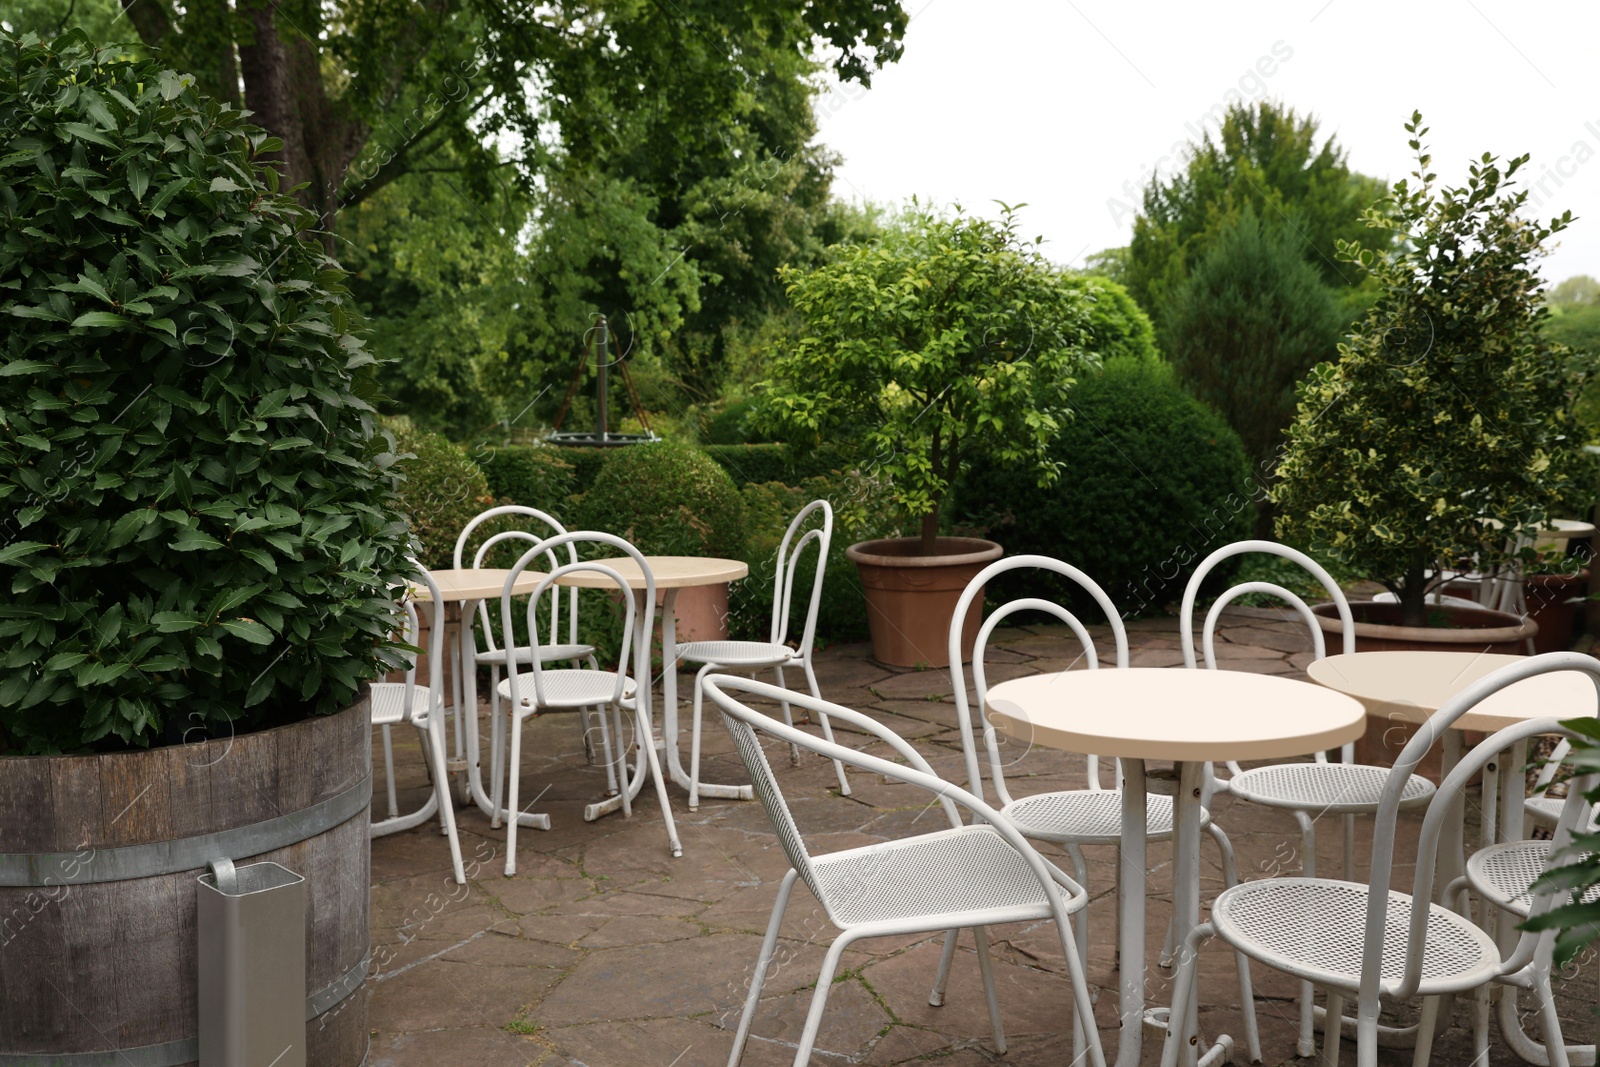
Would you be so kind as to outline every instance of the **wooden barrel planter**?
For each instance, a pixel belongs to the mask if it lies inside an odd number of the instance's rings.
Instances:
[[[359,1067],[367,1052],[365,980],[369,943],[370,710],[365,697],[338,713],[256,733],[164,748],[96,755],[0,758],[0,1067],[174,1067],[198,1063],[196,881],[211,860],[274,861],[306,877],[307,1060],[314,1067]]]

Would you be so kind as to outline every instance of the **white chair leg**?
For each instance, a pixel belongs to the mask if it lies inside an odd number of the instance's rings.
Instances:
[[[780,700],[785,724],[792,727],[793,723],[790,704],[785,700]],[[778,686],[783,689],[787,689],[787,684],[785,680],[783,669],[781,665],[776,665],[774,669]],[[800,753],[798,745],[791,743],[791,766],[798,766],[800,761]]]
[[[1299,1035],[1297,1043],[1297,1054],[1305,1059],[1315,1055],[1314,1003],[1314,990],[1311,983],[1302,981],[1300,985],[1299,1010]],[[1295,816],[1300,825],[1302,838],[1302,876],[1306,878],[1316,877],[1315,825],[1305,813],[1296,811]],[[1327,1024],[1337,1034],[1342,1027],[1342,1020],[1330,1017]]]
[[[781,881],[777,897],[762,944],[756,967],[751,977],[744,1005],[737,1027],[727,1067],[738,1067],[748,1036],[751,1023],[756,1010],[781,926],[783,915],[792,889],[798,878],[798,872],[792,868]]]
[[[651,723],[641,707],[637,709],[639,745],[643,748],[651,776],[655,785],[669,839],[669,846],[674,857],[682,856],[682,847],[677,833],[664,778],[655,745]],[[624,797],[627,791],[624,787]]]
[[[820,700],[822,696],[809,655],[802,663],[806,675],[809,689],[812,696]],[[851,792],[845,768],[841,760],[833,760],[834,767],[842,796],[850,796]],[[834,738],[829,717],[824,713],[819,713],[820,725],[825,740],[834,743]]]
[[[602,754],[606,768],[608,796],[619,795],[619,781],[625,785],[626,779],[625,768],[620,779],[618,775],[619,763],[613,752],[611,733],[606,721],[606,708],[602,706],[595,709],[594,721],[598,724]],[[620,726],[618,743],[621,743]],[[617,718],[620,723],[620,712]]]
[[[519,804],[520,764],[523,716],[519,708],[512,707],[506,727],[509,732],[509,751],[506,768],[508,782],[507,827],[507,851],[504,873],[508,878],[516,873],[516,842],[520,811]]]
[[[464,867],[454,813],[454,804],[450,792],[444,752],[445,738],[438,715],[430,715],[427,730],[432,743],[427,746],[430,751],[436,791],[438,797],[442,824],[450,846],[454,876],[457,884],[465,884]]]
[[[697,811],[699,803],[700,759],[701,754],[704,681],[706,676],[716,665],[707,662],[696,673],[692,703],[689,803],[690,811]]]
[[[1242,952],[1235,951],[1235,956],[1247,1053],[1250,1062],[1257,1063],[1262,1061],[1257,1015],[1254,1003],[1249,958]],[[1238,884],[1237,868],[1231,841],[1220,827],[1213,822],[1207,825],[1207,831],[1218,847],[1222,862],[1225,887],[1232,888]]]
[[[498,828],[501,823],[501,805],[505,767],[505,729],[503,714],[514,714],[508,704],[503,712],[498,695],[499,670],[497,666],[491,665],[490,692],[490,766],[491,828]]]
[[[1545,951],[1536,956],[1533,992],[1537,998],[1542,1032],[1550,1067],[1569,1067],[1569,1058],[1553,998],[1550,977],[1550,965],[1549,952]],[[1502,996],[1515,997],[1515,988],[1508,987],[1502,991]]]
[[[382,725],[381,732],[385,768],[388,817],[392,819],[398,817],[398,811],[391,730],[390,725]]]
[[[1343,876],[1346,881],[1355,881],[1354,860],[1355,814],[1344,814],[1343,819]]]
[[[826,953],[794,1059],[794,1067],[810,1067],[811,1055],[819,1029],[822,1015],[842,951],[851,940],[847,932],[835,939]]]
[[[930,1006],[940,1007],[944,1002],[948,980],[960,930],[953,929],[946,932],[944,943],[934,985],[929,997]]]
[[[1416,1044],[1413,1051],[1413,1067],[1427,1067],[1430,1059],[1440,1005],[1440,997],[1433,996],[1424,998],[1419,1018]],[[1484,985],[1480,990],[1488,988]]]
[[[617,773],[619,782],[621,806],[624,818],[632,818],[632,798],[628,776],[627,757],[627,747],[623,740],[625,736],[623,714],[623,707],[613,704],[611,708],[613,723],[617,737]],[[641,747],[645,741],[640,741]]]
[[[1188,1017],[1190,1001],[1194,992],[1200,941],[1211,936],[1214,928],[1207,922],[1196,926],[1186,940],[1183,952],[1179,954],[1173,989],[1173,999],[1168,1015],[1169,1024],[1164,1033],[1161,1061],[1161,1067],[1178,1067],[1180,1055],[1187,1046],[1187,1039],[1180,1021]]]
[[[1323,1035],[1322,1062],[1325,1067],[1338,1067],[1342,1030],[1344,995],[1330,988],[1327,995],[1326,1022]]]
[[[976,939],[978,960],[995,1038],[997,1053],[1003,1055],[1007,1048],[994,978],[986,928],[980,926],[972,928]]]

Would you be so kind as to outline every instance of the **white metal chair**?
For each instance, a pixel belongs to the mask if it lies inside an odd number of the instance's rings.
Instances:
[[[1354,763],[1354,744],[1346,744],[1340,754],[1340,762],[1329,762],[1324,752],[1314,752],[1310,762],[1280,763],[1245,770],[1236,762],[1228,761],[1229,779],[1210,776],[1207,792],[1227,792],[1245,801],[1291,812],[1299,825],[1302,839],[1302,873],[1307,878],[1316,877],[1316,820],[1324,815],[1343,815],[1344,879],[1353,879],[1354,816],[1376,814],[1389,768]],[[1275,542],[1249,539],[1214,550],[1197,568],[1186,587],[1180,613],[1180,635],[1186,668],[1196,669],[1194,622],[1197,597],[1204,580],[1218,564],[1243,554],[1267,554],[1293,562],[1317,580],[1339,612],[1344,653],[1355,652],[1355,623],[1346,597],[1327,570],[1306,554]],[[1221,613],[1233,601],[1246,594],[1266,594],[1286,602],[1309,629],[1314,659],[1323,659],[1327,653],[1323,632],[1303,598],[1278,584],[1257,581],[1237,584],[1220,595],[1206,613],[1200,639],[1205,668],[1216,670],[1215,630]],[[1301,984],[1299,1056],[1314,1054],[1314,1009],[1310,982]],[[1435,794],[1434,785],[1425,777],[1412,774],[1401,797],[1402,810],[1423,805]]]
[[[665,787],[646,703],[638,698],[636,679],[650,680],[649,636],[653,625],[655,578],[644,556],[628,541],[604,532],[580,531],[549,538],[523,553],[509,573],[501,598],[502,646],[507,677],[498,684],[499,696],[510,704],[509,805],[500,813],[507,822],[507,877],[515,873],[515,846],[519,817],[519,778],[523,722],[532,716],[557,711],[581,711],[588,707],[612,708],[615,728],[615,774],[620,783],[624,816],[632,814],[621,711],[634,711],[638,744],[656,788],[673,855],[682,853]],[[615,585],[624,607],[624,627],[616,670],[569,668],[550,669],[544,666],[535,614],[541,597],[562,577],[581,572],[599,573]],[[570,562],[550,570],[531,593],[526,611],[529,643],[528,670],[519,670],[518,640],[513,611],[513,592],[517,580],[530,564],[558,548],[579,543],[599,544],[631,557],[641,571],[645,585],[642,611],[638,606],[639,596],[616,570],[600,562]],[[529,824],[549,829],[547,815],[523,816]],[[634,652],[633,677],[628,676],[630,648]]]
[[[690,766],[689,808],[696,811],[699,800],[703,681],[711,671],[774,669],[779,685],[785,687],[784,667],[798,665],[804,671],[811,696],[821,698],[812,660],[815,631],[833,525],[832,506],[824,499],[807,504],[791,521],[778,548],[774,584],[774,602],[769,641],[701,641],[680,643],[675,651],[678,659],[703,664],[697,672],[694,692]],[[788,635],[796,571],[807,547],[816,545],[816,565],[803,634],[795,647],[790,647]],[[833,761],[842,795],[851,795],[843,763]],[[828,717],[822,713],[820,724],[823,735],[830,742],[834,740]],[[792,725],[790,707],[786,699],[782,705],[785,722]],[[814,515],[820,515],[820,525],[801,532]],[[791,747],[791,760],[798,762],[799,748]]]
[[[1094,1024],[1089,990],[1068,918],[1088,903],[1084,889],[1038,854],[1009,821],[977,797],[938,777],[922,756],[902,738],[863,714],[817,699],[793,694],[789,699],[808,711],[833,716],[885,742],[910,767],[866,754],[812,736],[747,707],[737,698],[745,694],[782,700],[786,691],[766,683],[721,674],[706,677],[705,690],[720,710],[792,867],[781,882],[730,1053],[729,1067],[738,1067],[795,881],[803,880],[840,933],[827,949],[795,1056],[796,1067],[808,1065],[842,951],[859,938],[970,928],[976,933],[979,962],[998,1051],[1007,1050],[988,948],[988,924],[1054,919],[1066,961],[1074,999],[1074,1018],[1086,1020],[1088,1062],[1103,1067],[1104,1057]],[[950,829],[824,855],[811,855],[793,819],[757,732],[936,794],[949,821]],[[976,824],[965,826],[956,805],[975,813]]]
[[[1087,753],[1087,788],[1047,792],[1014,799],[1007,786],[999,738],[987,712],[987,689],[984,659],[988,640],[999,623],[1019,611],[1040,611],[1068,625],[1081,646],[1087,668],[1099,668],[1098,654],[1087,628],[1071,611],[1053,601],[1025,597],[1007,603],[990,614],[979,629],[972,656],[973,683],[978,702],[978,716],[994,789],[1004,814],[1028,838],[1062,845],[1072,860],[1077,881],[1086,883],[1087,867],[1081,846],[1120,844],[1123,778],[1120,761],[1114,761],[1115,787],[1107,789],[1101,783],[1098,756]],[[992,562],[969,582],[957,605],[949,630],[950,666],[970,790],[982,797],[983,787],[959,644],[965,618],[984,587],[999,574],[1021,569],[1049,571],[1079,586],[1093,599],[1110,624],[1118,669],[1128,666],[1128,642],[1122,618],[1102,588],[1080,569],[1048,556],[1020,555]],[[1174,833],[1174,798],[1168,794],[1149,793],[1146,805],[1147,841],[1171,840]],[[1242,1008],[1246,1019],[1246,1041],[1253,1059],[1260,1056],[1247,959],[1238,957]],[[1231,841],[1204,811],[1201,824],[1219,847],[1227,886],[1238,882]],[[956,941],[954,930],[947,938],[932,1003],[940,1003]],[[1079,955],[1087,955],[1087,926],[1079,924]]]
[[[1469,686],[1433,715],[1404,748],[1386,780],[1375,822],[1370,869],[1370,885],[1322,878],[1274,878],[1244,883],[1224,891],[1214,903],[1210,920],[1197,926],[1186,943],[1170,1017],[1181,1020],[1188,1010],[1200,941],[1215,935],[1257,961],[1325,988],[1329,999],[1323,1061],[1336,1066],[1344,1001],[1354,997],[1358,1067],[1376,1067],[1381,1003],[1425,997],[1414,1063],[1427,1063],[1438,996],[1475,989],[1489,982],[1510,980],[1527,966],[1537,942],[1525,939],[1511,955],[1503,957],[1492,937],[1469,919],[1431,901],[1442,834],[1460,835],[1460,823],[1451,810],[1470,779],[1507,747],[1533,734],[1563,732],[1556,719],[1533,720],[1501,731],[1476,747],[1449,773],[1430,802],[1421,829],[1411,895],[1390,890],[1397,818],[1412,771],[1449,726],[1483,699],[1513,683],[1535,675],[1560,670],[1585,671],[1600,688],[1600,660],[1572,653],[1553,653],[1508,666]],[[1175,1067],[1188,1038],[1175,1027],[1167,1032],[1162,1067]],[[1583,801],[1575,791],[1562,815],[1568,828],[1582,815]],[[1537,917],[1558,901],[1546,891],[1534,899],[1530,912]],[[1559,1033],[1546,1035],[1552,1047],[1560,1047]]]
[[[540,532],[520,528],[495,532],[474,550],[470,567],[478,570],[493,551],[502,544],[521,542],[535,544],[547,537],[567,534],[565,526],[547,512],[521,505],[501,505],[482,512],[469,521],[458,536],[454,547],[453,566],[461,570],[473,535],[483,524],[510,516],[520,521],[519,526],[538,525]],[[505,744],[498,688],[506,658],[495,639],[487,601],[479,601],[478,622],[483,639],[476,655],[476,665],[490,667],[490,705],[491,741],[490,772],[493,828],[500,826],[500,802],[503,795]],[[593,647],[578,640],[579,590],[555,586],[547,593],[549,610],[547,635],[539,649],[544,662],[587,661],[595,667]],[[589,712],[584,710],[585,753],[593,761]],[[527,666],[530,648],[517,649],[519,666]],[[608,740],[604,715],[598,718],[598,732],[604,742]],[[576,546],[568,544],[567,562],[577,562]],[[561,562],[552,550],[544,560],[553,568]],[[455,685],[457,707],[463,700],[459,673]],[[614,794],[617,787],[614,778],[608,780],[608,790]],[[608,775],[613,774],[610,760],[606,761]],[[566,602],[564,627],[562,606]],[[561,630],[565,628],[567,632],[563,642]]]
[[[444,833],[448,836],[456,883],[465,884],[464,868],[446,770],[443,719],[443,656],[445,601],[432,575],[418,564],[416,581],[427,590],[430,614],[428,658],[430,686],[421,686],[416,683],[417,663],[413,653],[403,682],[377,682],[370,685],[371,723],[382,728],[390,818],[372,823],[370,833],[374,838],[416,827],[440,812]],[[423,749],[434,786],[426,803],[414,813],[398,815],[390,727],[407,723],[419,730]],[[416,645],[420,635],[415,586],[407,586],[401,595],[407,623],[403,638],[407,644]]]

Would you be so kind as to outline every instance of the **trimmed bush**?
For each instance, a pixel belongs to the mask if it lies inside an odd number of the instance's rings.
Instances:
[[[318,220],[278,190],[278,175],[260,160],[279,146],[235,109],[200,97],[187,78],[149,62],[126,62],[72,30],[49,44],[0,34],[0,212],[0,379],[0,498],[5,529],[0,548],[0,755],[31,754],[189,742],[337,711],[397,662],[395,584],[405,567],[406,529],[396,503],[390,451],[365,400],[373,361],[356,332],[340,271],[312,239]]]
[[[781,444],[760,443],[704,446],[703,451],[727,471],[737,486],[775,482],[794,487],[804,480],[850,469],[856,463],[857,449],[847,445],[826,443],[804,450]]]
[[[750,399],[743,399],[729,404],[705,422],[705,441],[714,445],[734,445],[767,442],[771,439],[754,430],[750,418],[754,405]]]
[[[430,569],[452,567],[454,543],[464,527],[475,516],[496,503],[484,474],[462,448],[440,435],[414,427],[407,419],[392,419],[384,424],[394,435],[398,452],[404,456],[397,466],[402,475],[401,500],[419,544],[418,561]]]
[[[489,491],[497,500],[540,509],[565,522],[564,515],[570,508],[569,499],[578,488],[576,469],[569,459],[568,450],[544,445],[509,445],[485,448],[475,458],[487,481]]]
[[[1064,466],[1060,481],[1043,490],[1028,473],[977,464],[958,489],[957,523],[1001,542],[1008,554],[1037,553],[1057,557],[1082,569],[1101,584],[1124,615],[1137,615],[1178,599],[1192,566],[1217,547],[1248,536],[1254,520],[1252,473],[1238,436],[1216,414],[1183,392],[1165,363],[1123,359],[1109,362],[1102,373],[1081,377],[1071,397],[1072,416],[1051,445],[1050,457]],[[1064,584],[1029,578],[1027,587],[1002,580],[987,592],[991,601],[1025,595],[1055,596],[1085,606]]]
[[[1067,273],[1062,276],[1065,284],[1087,295],[1088,320],[1080,345],[1085,351],[1106,361],[1122,358],[1154,360],[1159,358],[1154,327],[1149,317],[1122,285],[1102,275]]]
[[[729,474],[697,448],[662,442],[611,449],[590,488],[572,501],[573,519],[568,528],[606,531],[625,538],[646,555],[678,555],[741,558],[745,545],[744,503]]]

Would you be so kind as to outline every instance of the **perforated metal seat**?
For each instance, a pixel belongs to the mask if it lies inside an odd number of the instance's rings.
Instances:
[[[933,929],[1044,918],[1052,912],[1037,876],[1020,854],[990,827],[978,825],[948,830],[810,858],[821,901],[832,922],[842,929],[915,917],[927,920]]]
[[[1390,769],[1371,765],[1305,762],[1276,764],[1247,770],[1229,779],[1228,789],[1243,799],[1271,807],[1292,810],[1312,810],[1322,814],[1373,814],[1376,810]],[[1406,783],[1401,802],[1402,809],[1423,805],[1435,794],[1435,785],[1421,775],[1412,775]]]
[[[556,644],[540,646],[539,653],[541,663],[555,662],[590,658],[595,652],[594,646],[585,644]],[[475,660],[479,665],[494,666],[504,666],[507,654],[501,649],[485,649],[476,654]],[[531,648],[519,647],[514,650],[513,655],[517,664],[531,664]]]
[[[1470,857],[1466,866],[1465,876],[1473,891],[1488,902],[1521,918],[1526,918],[1531,914],[1532,900],[1530,890],[1534,881],[1548,866],[1553,845],[1551,841],[1526,840],[1490,846],[1480,850]],[[1585,891],[1582,902],[1591,903],[1600,898],[1600,885]]]
[[[1122,792],[1108,790],[1070,790],[1029,796],[1015,800],[1003,807],[1001,811],[1029,837],[1065,844],[1117,844],[1121,838]],[[1147,838],[1154,840],[1171,839],[1175,816],[1173,798],[1162,794],[1146,794]],[[1209,811],[1202,808],[1202,826],[1210,823]]]
[[[545,699],[541,708],[575,708],[607,703],[612,699],[616,685],[616,672],[584,669],[542,670],[541,677]],[[533,705],[535,691],[532,672],[522,672],[517,677],[521,705],[525,708]],[[498,691],[501,699],[511,701],[511,679],[499,682]],[[623,694],[625,700],[632,697],[637,688],[634,678],[627,678],[624,684]]]
[[[682,643],[677,646],[677,654],[680,659],[701,663],[712,663],[729,667],[755,667],[786,663],[800,658],[799,653],[785,644],[774,642],[742,641],[699,641]]]
[[[1213,904],[1211,920],[1217,934],[1237,949],[1277,969],[1320,985],[1356,992],[1360,983],[1369,887],[1357,883],[1322,879],[1272,878],[1243,883],[1224,891]],[[1422,981],[1417,993],[1424,996],[1471,989],[1495,975],[1501,958],[1490,936],[1470,921],[1437,904],[1430,904],[1422,958]],[[1390,891],[1381,969],[1384,984],[1400,981],[1407,949],[1412,897]]]
[[[375,683],[370,686],[371,723],[376,726],[395,725],[409,721],[420,727],[427,726],[428,710],[432,695],[428,687],[414,685],[410,717],[406,715],[405,696],[408,686],[404,683]]]

